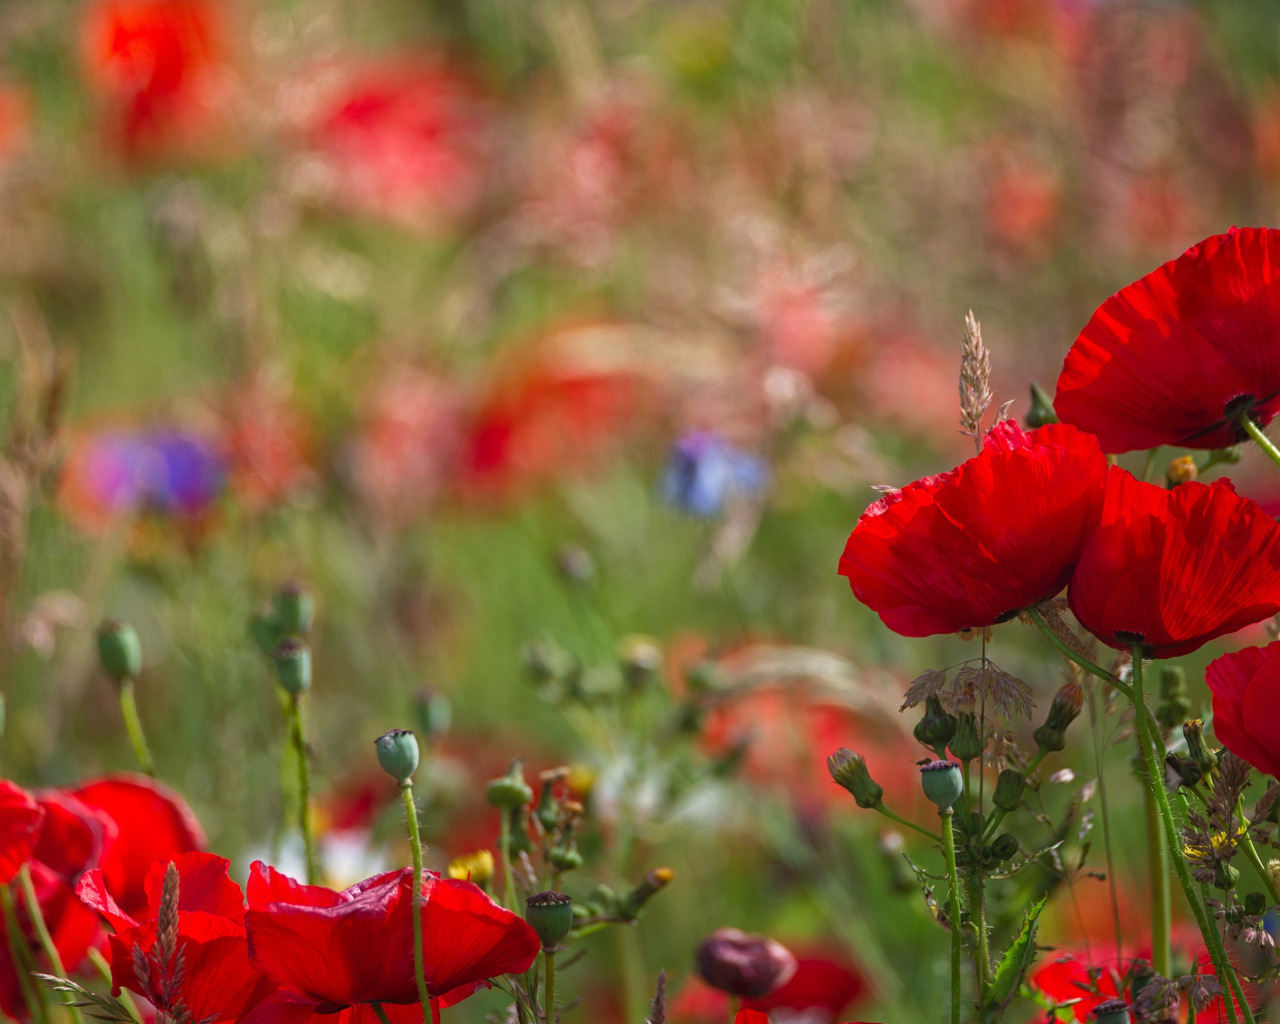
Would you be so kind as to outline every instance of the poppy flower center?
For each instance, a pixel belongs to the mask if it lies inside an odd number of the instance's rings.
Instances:
[[[1116,640],[1130,646],[1144,643],[1145,639],[1145,634],[1140,632],[1123,630],[1117,630],[1115,634]]]
[[[1002,612],[994,619],[997,624],[1012,620],[1014,618],[1020,614],[1021,609],[1013,609]]]
[[[1243,416],[1251,413],[1256,404],[1255,396],[1251,393],[1247,393],[1236,396],[1226,403],[1224,410],[1224,415],[1228,422],[1233,422],[1238,420]]]

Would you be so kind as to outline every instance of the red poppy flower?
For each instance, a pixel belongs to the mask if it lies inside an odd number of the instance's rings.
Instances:
[[[878,613],[887,627],[905,636],[925,636],[993,625],[1063,589],[1097,520],[1107,465],[1095,439],[1069,426],[1053,424],[1026,434],[1010,420],[989,431],[981,453],[950,472],[916,481],[876,502],[863,513],[846,544],[838,572],[848,577],[854,596]]]
[[[103,913],[118,930],[110,939],[113,994],[118,996],[123,987],[145,996],[171,1016],[184,1007],[194,1020],[214,1022],[237,1021],[276,988],[275,984],[250,965],[246,940],[244,898],[239,886],[228,877],[228,860],[201,852],[176,856],[172,862],[179,871],[178,930],[177,950],[183,962],[182,983],[172,999],[164,999],[164,968],[151,953],[156,940],[164,877],[170,862],[156,861],[146,878],[147,909],[141,923],[120,910],[104,885],[102,870],[88,871],[76,890],[82,901]],[[137,949],[148,962],[148,978],[139,978]]]
[[[0,884],[9,884],[23,864],[32,857],[46,813],[29,793],[8,781],[0,781]]]
[[[1229,482],[1187,483],[1170,490],[1142,482],[1117,467],[1108,476],[1100,522],[1081,554],[1069,590],[1069,604],[1080,623],[1105,643],[1121,651],[1141,643],[1146,657],[1165,658],[1192,652],[1208,641],[1280,612],[1280,526],[1250,500],[1236,495]]]
[[[760,1011],[748,1009],[742,1009],[737,1014],[735,1018],[734,1024],[770,1024],[769,1019],[766,1013]]]
[[[1213,696],[1213,729],[1219,740],[1231,751],[1261,771],[1280,778],[1280,717],[1277,713],[1276,697],[1280,692],[1280,641],[1263,648],[1251,647],[1220,657],[1208,665],[1205,678]]]
[[[214,8],[201,0],[101,0],[89,7],[82,33],[82,51],[87,79],[107,107],[116,141],[130,158],[207,147],[211,131],[215,127],[229,95],[225,40]]]
[[[1275,325],[1280,319],[1280,230],[1242,228],[1208,238],[1111,297],[1097,310],[1068,353],[1057,387],[1055,407],[1061,419],[1096,434],[1105,452],[1121,452],[1166,444],[1199,449],[1225,448],[1246,438],[1235,419],[1244,413],[1264,427],[1280,409],[1280,348],[1274,344]]]
[[[256,861],[249,876],[247,925],[251,963],[283,988],[250,1013],[243,1024],[301,1024],[313,1018],[368,1003],[411,1006],[420,1015],[414,972],[412,930],[413,871],[408,869],[377,875],[341,892],[299,883]],[[534,931],[523,919],[497,905],[475,885],[429,873],[424,877],[422,914],[425,970],[434,1008],[447,1007],[466,998],[495,975],[527,971],[541,947]]]
[[[1035,969],[1029,979],[1031,985],[1056,1002],[1063,1003],[1078,1000],[1071,1008],[1075,1020],[1084,1021],[1088,1019],[1094,1007],[1100,1003],[1119,996],[1120,990],[1116,973],[1109,967],[1092,967],[1082,961],[1068,955],[1062,955]]]

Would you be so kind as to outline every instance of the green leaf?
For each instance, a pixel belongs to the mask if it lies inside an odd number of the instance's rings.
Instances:
[[[988,1010],[1003,1010],[1009,1003],[1034,959],[1036,950],[1035,935],[1039,917],[1047,899],[1043,898],[1028,911],[1018,935],[1005,952],[984,994],[984,1008]]]

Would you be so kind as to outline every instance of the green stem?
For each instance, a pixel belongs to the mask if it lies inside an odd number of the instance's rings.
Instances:
[[[1157,462],[1160,446],[1157,446],[1149,451],[1142,478],[1143,482],[1150,482],[1152,474]]]
[[[66,972],[58,950],[49,931],[37,898],[32,881],[28,864],[24,863],[19,870],[17,880],[27,907],[28,915],[36,934],[41,947],[55,974],[60,977],[66,977]],[[74,1024],[83,1024],[83,1018],[79,1008],[69,1002],[72,997],[67,995],[66,1008]]]
[[[300,694],[290,694],[291,739],[297,763],[299,795],[298,799],[299,825],[304,845],[307,885],[317,885],[319,874],[313,831],[310,806],[309,761]]]
[[[1272,905],[1280,903],[1280,898],[1270,874],[1266,869],[1249,835],[1248,823],[1243,810],[1243,797],[1237,799],[1237,815],[1243,827],[1243,831],[1239,837],[1239,842],[1249,860],[1262,883]]]
[[[948,876],[951,949],[951,1024],[959,1024],[961,1001],[961,915],[953,829],[953,809],[949,807],[940,810],[941,832]]]
[[[431,1024],[431,1011],[424,966],[423,935],[421,915],[422,899],[423,859],[416,804],[413,797],[412,782],[406,778],[400,785],[407,818],[414,873],[413,912],[414,973],[425,1024]]]
[[[102,979],[109,985],[113,984],[111,966],[101,952],[91,947],[88,951],[88,957]],[[119,1001],[129,1013],[134,1021],[141,1022],[142,1019],[130,992],[126,989],[122,988],[120,992]]]
[[[939,844],[943,841],[940,835],[918,825],[898,815],[881,804],[877,804],[875,810],[888,818],[929,838],[934,842]]]
[[[1233,998],[1223,999],[1230,1024],[1238,1024],[1234,1003],[1238,1003],[1247,1024],[1255,1024],[1254,1018],[1245,998],[1233,967],[1229,964],[1221,937],[1196,896],[1186,862],[1180,851],[1177,830],[1163,782],[1163,766],[1158,762],[1155,747],[1158,740],[1158,732],[1154,720],[1146,706],[1142,687],[1141,648],[1136,646],[1133,650],[1133,673],[1135,696],[1135,715],[1141,748],[1147,767],[1144,782],[1155,797],[1163,824],[1167,844],[1173,854],[1172,859],[1185,898],[1192,911],[1210,954],[1215,972],[1220,982],[1225,979]]]
[[[1238,423],[1252,439],[1276,464],[1280,467],[1280,450],[1246,412],[1237,418]]]
[[[1133,690],[1114,675],[1071,649],[1054,634],[1036,608],[1033,606],[1026,609],[1027,614],[1051,643],[1068,659],[1114,687],[1132,701],[1135,699]]]
[[[3,913],[10,953],[23,997],[32,1017],[47,1024],[50,1016],[43,989],[38,984],[33,986],[30,947],[20,925],[11,888],[5,885],[0,887],[0,909]]]
[[[509,817],[504,808],[500,812],[500,857],[504,878],[505,903],[508,909],[517,912],[513,873],[510,855],[510,843],[511,835]]]
[[[1167,978],[1172,977],[1171,900],[1169,857],[1179,855],[1179,851],[1167,849],[1160,813],[1151,785],[1144,786],[1145,826],[1148,856],[1147,870],[1151,904],[1152,966],[1157,973]],[[1147,755],[1146,741],[1139,737],[1139,750],[1143,772],[1147,772],[1152,761]],[[1140,670],[1135,668],[1135,679],[1141,687]],[[1163,771],[1157,784],[1163,788]]]
[[[149,776],[156,777],[154,763],[145,738],[137,709],[132,679],[124,679],[119,686],[119,700],[124,724],[136,757],[143,772]]]
[[[557,1019],[555,1011],[555,987],[556,973],[555,950],[544,947],[543,951],[545,967],[544,992],[544,1019],[547,1024],[555,1024]]]
[[[989,959],[984,887],[980,867],[974,866],[968,872],[968,893],[971,921],[977,928],[977,944],[974,952],[975,1002],[975,1020],[981,1020],[983,1001],[986,985],[986,975],[989,968]]]

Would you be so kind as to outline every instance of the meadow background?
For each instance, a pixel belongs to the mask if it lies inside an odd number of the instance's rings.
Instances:
[[[1051,392],[1066,349],[1102,299],[1190,245],[1233,224],[1274,224],[1280,211],[1280,11],[1258,3],[1097,0],[537,0],[6,1],[0,8],[0,561],[1,767],[21,785],[56,785],[134,764],[111,687],[96,667],[95,630],[105,617],[133,622],[146,650],[137,696],[161,778],[188,797],[218,850],[244,871],[253,856],[290,857],[280,704],[248,622],[285,580],[303,580],[317,595],[310,729],[328,879],[346,885],[381,865],[405,862],[394,786],[377,771],[371,741],[393,726],[433,735],[419,785],[432,867],[491,843],[498,829],[482,790],[519,753],[532,771],[568,764],[590,822],[569,891],[630,884],[659,864],[677,872],[637,928],[599,934],[563,985],[581,1021],[639,1021],[660,966],[680,991],[701,937],[727,923],[840,957],[864,979],[855,1014],[885,1021],[931,1020],[946,984],[945,939],[878,826],[826,777],[824,758],[839,745],[862,750],[901,811],[919,810],[910,717],[896,710],[914,675],[971,656],[955,638],[902,641],[852,598],[835,565],[850,528],[881,486],[949,468],[973,451],[958,429],[956,382],[964,314],[973,309],[992,354],[996,401],[1023,417],[1031,379]],[[1111,941],[1101,882],[1069,868],[1026,885],[1056,891],[1050,942]],[[1000,662],[1032,683],[1043,710],[1061,678],[1035,636],[1000,638]],[[1074,772],[1041,790],[1056,816],[1089,785],[1098,764],[1087,745],[1062,758]],[[1243,492],[1276,505],[1280,495],[1251,449],[1233,474]],[[1129,749],[1098,744],[1122,774]],[[453,1015],[482,1020],[481,998]]]

